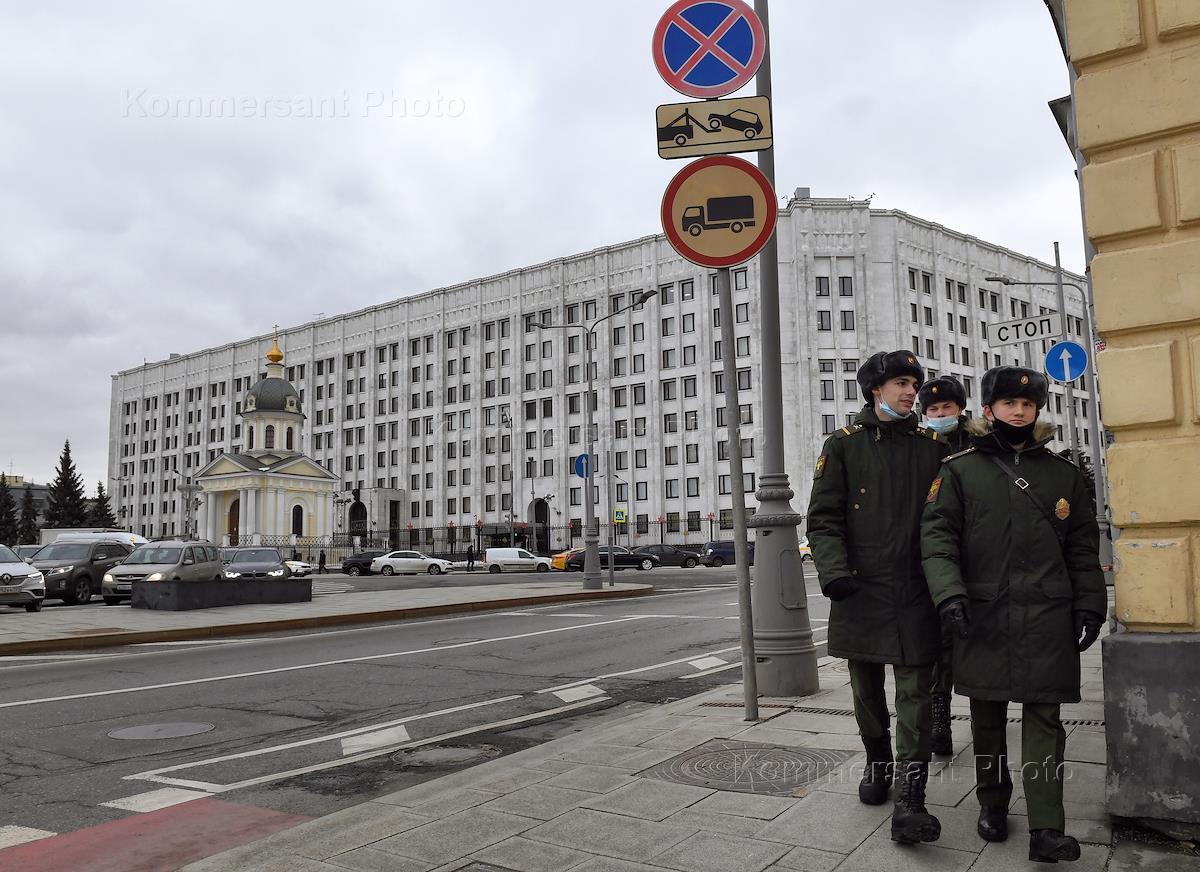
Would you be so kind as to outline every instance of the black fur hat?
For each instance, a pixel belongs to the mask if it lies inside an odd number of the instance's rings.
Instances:
[[[1025,398],[1034,402],[1039,410],[1046,406],[1048,399],[1048,382],[1044,374],[1035,370],[1022,367],[1002,366],[988,370],[984,375],[982,381],[982,405],[990,405],[999,399]]]
[[[873,401],[872,389],[878,387],[891,379],[906,375],[913,376],[920,385],[925,379],[925,373],[915,355],[908,351],[896,351],[892,352],[876,352],[858,370],[857,379],[865,402],[869,403]]]
[[[927,382],[919,388],[918,399],[923,409],[933,404],[946,401],[951,401],[957,404],[961,410],[965,410],[967,405],[965,390],[960,382],[952,376],[941,376]]]

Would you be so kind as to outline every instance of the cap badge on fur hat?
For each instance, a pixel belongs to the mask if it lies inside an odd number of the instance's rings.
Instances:
[[[1022,385],[1028,384],[1030,380],[1028,375],[1021,375],[1020,381]]]
[[[939,387],[935,385],[931,388],[931,392],[935,394],[939,393]]]

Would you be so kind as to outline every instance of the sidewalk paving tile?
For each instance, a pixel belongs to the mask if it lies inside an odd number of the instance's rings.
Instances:
[[[976,787],[976,774],[973,767],[953,765],[944,767],[936,776],[930,776],[927,784],[926,797],[927,804],[948,807],[958,806],[963,800],[972,795]],[[969,805],[977,809],[977,805],[973,800]]]
[[[596,857],[570,871],[572,872],[663,872],[663,867],[657,866],[648,866],[641,863],[632,862],[606,857]]]
[[[1083,762],[1097,764],[1107,764],[1106,734],[1102,732],[1094,732],[1076,729],[1071,732],[1067,739],[1065,759],[1069,761]]]
[[[701,832],[654,856],[652,861],[657,865],[663,865],[689,872],[759,872],[784,855],[790,850],[789,846],[768,842],[730,836],[725,834],[712,834]]]
[[[846,854],[851,852],[891,815],[891,805],[872,806],[864,805],[855,797],[829,792],[815,791],[757,832],[756,837],[763,840],[784,842],[789,844]]]
[[[692,828],[703,832],[722,833],[730,835],[751,838],[763,828],[764,820],[727,814],[699,811],[692,807],[679,812],[664,820],[664,823]]]
[[[803,847],[798,847],[793,849],[780,860],[772,869],[784,869],[796,872],[832,872],[848,855]]]
[[[595,765],[580,765],[552,777],[543,783],[547,786],[561,787],[603,794],[631,783],[636,779],[625,771],[611,767]]]
[[[854,872],[966,872],[979,857],[977,851],[961,851],[942,847],[935,843],[915,845],[902,845],[890,840],[890,827],[885,827],[864,841],[845,861],[845,868]],[[983,867],[991,872],[991,867]]]
[[[1035,872],[1042,869],[1059,868],[1029,861],[1028,856],[1029,839],[1027,831],[1023,826],[1020,832],[1011,831],[1008,841],[987,843],[973,868],[973,872]],[[1065,866],[1073,872],[1104,872],[1111,851],[1109,847],[1083,844],[1079,860]],[[1147,872],[1155,867],[1133,866],[1139,872]],[[1112,867],[1110,872],[1116,872],[1116,867]]]
[[[309,858],[322,860],[415,828],[431,822],[431,817],[407,813],[393,807],[367,803],[307,822],[287,831],[296,847],[292,848],[293,852]]]
[[[739,741],[788,747],[799,747],[805,744],[808,739],[818,734],[793,730],[779,729],[764,725],[759,725],[740,730],[731,731],[727,738]]]
[[[790,712],[768,722],[773,729],[802,731],[809,733],[838,733],[858,736],[858,728],[856,720],[851,716],[827,715],[810,714],[801,712]],[[827,707],[819,703],[815,703],[815,707]]]
[[[716,738],[730,738],[742,730],[740,726],[728,723],[712,724],[702,723],[670,731],[642,743],[643,748],[663,750],[685,751]]]
[[[348,869],[357,872],[426,872],[433,867],[425,861],[410,859],[369,847],[364,847],[329,858],[326,862],[340,869]]]
[[[514,837],[489,847],[472,855],[474,859],[506,869],[519,870],[523,872],[563,872],[576,866],[588,859],[588,855],[570,849],[533,841],[519,837]]]
[[[606,744],[622,746],[637,747],[664,734],[667,730],[646,729],[638,727],[626,727],[604,734],[600,739]]]
[[[593,795],[588,801],[582,804],[585,808],[649,820],[660,821],[681,810],[697,803],[716,792],[710,789],[651,779],[638,779],[631,784],[597,797]]]
[[[1122,842],[1114,849],[1108,868],[1109,872],[1200,872],[1200,858],[1196,856],[1169,852],[1133,842]]]
[[[772,820],[795,805],[795,800],[786,798],[725,791],[719,791],[702,800],[693,807],[695,811],[702,812],[716,813],[768,820]]]
[[[616,857],[632,861],[644,861],[655,852],[664,850],[695,834],[696,829],[660,824],[580,807],[524,833],[527,838],[589,853]]]
[[[227,867],[232,872],[288,872],[343,872],[343,868],[320,861],[296,855],[278,856],[266,861],[248,866]]]
[[[487,803],[485,809],[542,820],[548,820],[582,804],[587,800],[595,798],[595,793],[565,788],[536,784],[506,794]]]
[[[795,733],[799,737],[804,737],[800,743],[804,747],[808,747],[862,753],[863,749],[860,736],[856,733],[852,735],[840,733]]]
[[[612,766],[621,766],[627,760],[635,758],[643,749],[613,745],[601,744],[594,744],[572,749],[562,754],[561,759],[576,763],[593,764]]]
[[[473,808],[380,841],[373,846],[379,849],[434,863],[445,863],[463,857],[522,832],[532,824],[531,819]]]
[[[484,779],[472,785],[473,789],[503,794],[518,790],[525,787],[542,782],[554,777],[554,772],[535,769],[529,769],[516,767],[493,777]]]
[[[430,818],[443,818],[482,804],[496,798],[498,794],[489,791],[477,790],[473,788],[459,788],[450,790],[411,807],[415,813]]]

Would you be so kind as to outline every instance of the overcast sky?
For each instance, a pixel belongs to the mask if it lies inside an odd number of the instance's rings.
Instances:
[[[110,375],[122,369],[308,320],[660,231],[657,204],[678,163],[655,155],[654,106],[682,100],[659,79],[650,57],[651,33],[668,0],[387,2],[43,1],[0,6],[0,361],[0,465],[41,483],[51,478],[64,439],[69,437],[90,492],[106,472]],[[1074,165],[1045,104],[1070,88],[1057,41],[1042,0],[842,0],[776,0],[771,11],[778,193],[809,185],[815,196],[874,196],[874,206],[900,209],[1046,260],[1060,238],[1067,268],[1083,268]]]

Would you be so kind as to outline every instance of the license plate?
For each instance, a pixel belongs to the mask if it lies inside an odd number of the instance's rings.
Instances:
[[[131,591],[131,584],[117,584],[114,588],[118,591]]]
[[[0,593],[9,593],[16,592],[20,590],[20,584],[15,586],[0,586]]]

